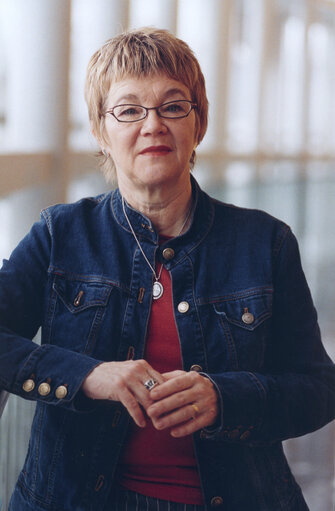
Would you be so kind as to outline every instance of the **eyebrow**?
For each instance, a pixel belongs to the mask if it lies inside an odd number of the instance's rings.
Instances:
[[[172,96],[179,94],[184,98],[187,99],[185,92],[181,89],[177,88],[172,88],[165,91],[165,92],[162,97],[163,101]],[[139,101],[138,95],[130,93],[128,94],[123,95],[117,100],[117,104],[120,104],[121,101]]]

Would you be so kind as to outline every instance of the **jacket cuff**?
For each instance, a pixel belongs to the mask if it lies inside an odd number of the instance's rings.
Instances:
[[[210,426],[206,427],[201,430],[201,435],[203,438],[210,437],[214,436],[222,430],[223,426],[223,403],[222,396],[220,390],[218,386],[211,376],[204,372],[200,372],[199,374],[209,379],[212,383],[216,391],[218,398],[219,410],[217,418],[214,424]]]
[[[248,372],[227,372],[227,373],[207,375],[214,384],[220,395],[221,407],[221,423],[216,429],[206,428],[202,431],[201,438],[221,438],[233,441],[241,441],[252,440],[253,431],[257,429],[261,424],[265,413],[266,397],[266,392],[264,387],[261,382],[254,373]]]
[[[102,362],[80,353],[71,351],[52,345],[42,345],[33,350],[24,365],[18,373],[13,386],[13,392],[18,395],[27,399],[40,401],[52,405],[61,406],[76,411],[91,411],[95,406],[94,401],[86,397],[81,390],[82,383],[90,372]]]

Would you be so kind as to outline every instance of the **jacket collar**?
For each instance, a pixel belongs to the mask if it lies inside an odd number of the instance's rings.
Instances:
[[[190,177],[191,181],[193,199],[195,204],[189,229],[182,235],[172,239],[167,242],[169,246],[175,249],[180,253],[181,248],[188,252],[194,247],[199,244],[209,231],[214,219],[214,207],[210,198],[206,193],[202,191],[195,178],[191,175]],[[125,202],[126,213],[136,234],[140,240],[158,245],[158,234],[151,222],[145,215],[134,209]],[[112,192],[111,200],[111,204],[113,215],[117,223],[126,231],[131,233],[122,208],[122,197],[118,188]]]

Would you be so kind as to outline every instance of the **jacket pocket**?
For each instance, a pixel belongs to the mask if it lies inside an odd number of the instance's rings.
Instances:
[[[54,282],[53,287],[56,293],[63,303],[71,313],[76,314],[93,307],[106,307],[111,290],[111,286],[97,282],[71,281],[60,279]]]
[[[52,295],[48,315],[47,326],[49,342],[76,351],[88,354],[92,354],[97,337],[113,287],[111,284],[101,281],[92,279],[82,280],[56,276],[52,286]]]
[[[220,322],[227,344],[232,368],[236,370],[252,370],[259,369],[263,363],[265,350],[270,334],[270,319],[272,315],[272,296],[273,292],[272,288],[257,288],[255,289],[242,291],[212,301],[215,312]]]

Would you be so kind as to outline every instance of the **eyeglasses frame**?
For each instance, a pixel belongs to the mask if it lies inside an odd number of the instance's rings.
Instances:
[[[190,115],[191,111],[197,108],[197,104],[189,100],[175,100],[173,101],[166,102],[156,107],[144,107],[143,105],[135,104],[124,104],[116,105],[111,109],[107,110],[104,114],[104,116],[108,114],[112,115],[118,122],[125,123],[129,123],[140,122],[148,117],[149,110],[156,110],[157,115],[161,118],[168,119],[174,119],[172,120],[184,118]],[[127,106],[140,107],[145,110],[145,116],[139,119],[135,120],[124,121],[117,118],[114,113],[114,109],[119,106]],[[184,115],[177,117],[170,117],[161,115],[158,109],[166,105],[175,103],[177,102],[185,102],[189,103],[191,107],[188,113]]]

